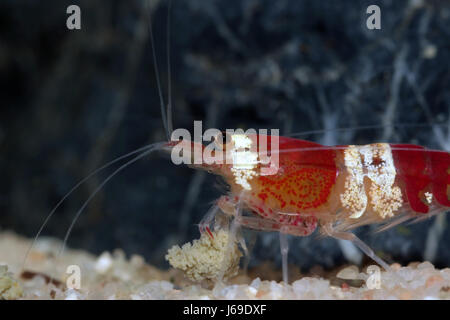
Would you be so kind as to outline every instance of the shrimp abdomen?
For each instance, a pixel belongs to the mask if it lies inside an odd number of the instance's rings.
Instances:
[[[398,177],[402,181],[408,202],[412,210],[419,213],[429,213],[429,207],[433,202],[434,198],[438,204],[446,207],[450,207],[450,202],[448,198],[447,186],[450,182],[450,178],[448,172],[450,165],[450,155],[446,152],[429,150],[421,146],[406,144],[391,144],[392,151],[396,167]]]

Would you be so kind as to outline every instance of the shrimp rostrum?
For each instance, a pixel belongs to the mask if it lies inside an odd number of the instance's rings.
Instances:
[[[193,141],[170,142],[172,152],[183,154],[186,163],[196,157],[203,157],[202,161],[190,161],[193,167],[207,170],[222,177],[229,186],[229,192],[216,201],[216,207],[222,212],[239,226],[262,231],[276,231],[283,235],[308,236],[319,227],[321,234],[339,239],[350,240],[366,254],[386,269],[388,265],[350,231],[356,227],[372,224],[380,225],[379,230],[385,230],[402,222],[412,219],[420,220],[445,211],[450,207],[449,194],[449,175],[450,157],[447,152],[427,149],[418,145],[379,143],[365,145],[325,146],[296,138],[239,133],[218,134],[214,142],[214,148]],[[209,213],[200,224],[201,233],[214,226],[214,214]]]

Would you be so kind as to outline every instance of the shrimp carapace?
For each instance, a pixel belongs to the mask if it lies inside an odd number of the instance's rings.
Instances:
[[[278,137],[278,150],[271,150],[271,137],[247,135],[249,142],[244,146],[237,141],[244,138],[232,136],[225,149],[225,157],[232,160],[222,164],[202,164],[198,166],[209,170],[223,177],[230,187],[230,194],[221,198],[218,204],[225,213],[235,215],[236,204],[240,202],[242,208],[253,213],[253,217],[240,217],[243,224],[255,229],[268,230],[278,230],[283,227],[290,233],[297,235],[306,235],[311,233],[317,225],[332,224],[342,231],[361,225],[373,223],[386,223],[395,218],[406,215],[413,217],[449,207],[450,203],[448,196],[450,157],[448,153],[429,149],[415,145],[379,143],[358,146],[352,145],[329,147],[308,141],[285,137]],[[261,174],[263,166],[258,161],[258,154],[253,154],[258,148],[251,150],[251,143],[259,143],[263,137],[268,141],[267,148],[273,154],[278,152],[277,169],[270,174]],[[251,159],[251,166],[236,162],[241,161]],[[237,157],[239,153],[244,156]]]

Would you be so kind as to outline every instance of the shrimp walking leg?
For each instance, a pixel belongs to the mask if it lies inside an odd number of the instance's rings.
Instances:
[[[202,219],[199,224],[199,230],[202,235],[206,230],[211,237],[212,235],[212,234],[210,230],[210,227],[216,215],[220,209],[217,205],[213,205],[215,206],[211,207],[204,217]]]
[[[284,230],[280,230],[279,236],[280,238],[280,247],[282,258],[282,268],[283,282],[288,285],[288,255],[289,245],[288,241],[287,234],[282,231]]]
[[[263,231],[281,231],[286,234],[297,236],[306,236],[310,234],[314,231],[316,222],[302,224],[298,225],[292,225],[284,224],[262,218],[256,217],[240,216],[242,217],[237,218],[238,222],[245,227],[252,229]]]
[[[362,251],[369,257],[375,261],[387,271],[393,271],[388,264],[375,254],[373,250],[354,234],[349,232],[342,232],[334,230],[331,224],[327,224],[322,227],[324,232],[328,235],[337,239],[347,240],[351,241]]]
[[[223,280],[225,274],[225,270],[227,263],[226,259],[229,259],[235,241],[237,241],[238,233],[240,226],[240,225],[237,219],[233,219],[231,222],[230,227],[228,241],[227,245],[227,249],[223,258],[222,269],[220,273],[219,280]],[[241,204],[242,203],[238,202],[235,207],[235,211],[234,214],[236,218],[240,217],[242,213],[242,209]],[[246,256],[248,254],[247,249],[244,242],[243,241],[243,237],[239,236],[239,240],[242,247],[245,252]]]
[[[244,254],[245,252],[243,266],[244,274],[247,274],[248,272],[248,268],[250,260],[250,254],[253,249],[254,246],[256,241],[256,233],[251,233],[248,241],[248,245],[245,245],[245,249]],[[245,244],[245,242],[243,238],[242,237],[242,241]],[[242,247],[242,243],[241,242],[241,245]]]

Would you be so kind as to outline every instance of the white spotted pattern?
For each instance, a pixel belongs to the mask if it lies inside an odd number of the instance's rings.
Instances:
[[[258,164],[258,153],[252,150],[252,141],[249,137],[244,134],[235,134],[231,136],[233,147],[231,151],[231,155],[233,164],[231,171],[234,176],[235,182],[247,190],[251,190],[251,186],[249,182],[253,177],[258,175],[256,168]]]
[[[400,187],[394,185],[395,182],[396,172],[391,150],[389,144],[383,143],[360,146],[349,146],[344,152],[344,158],[347,171],[347,177],[345,183],[345,191],[340,197],[342,205],[351,213],[350,218],[360,218],[366,210],[369,202],[374,211],[383,219],[394,216],[395,212],[402,206],[403,201]],[[370,186],[368,192],[365,189],[364,179],[368,177]]]

